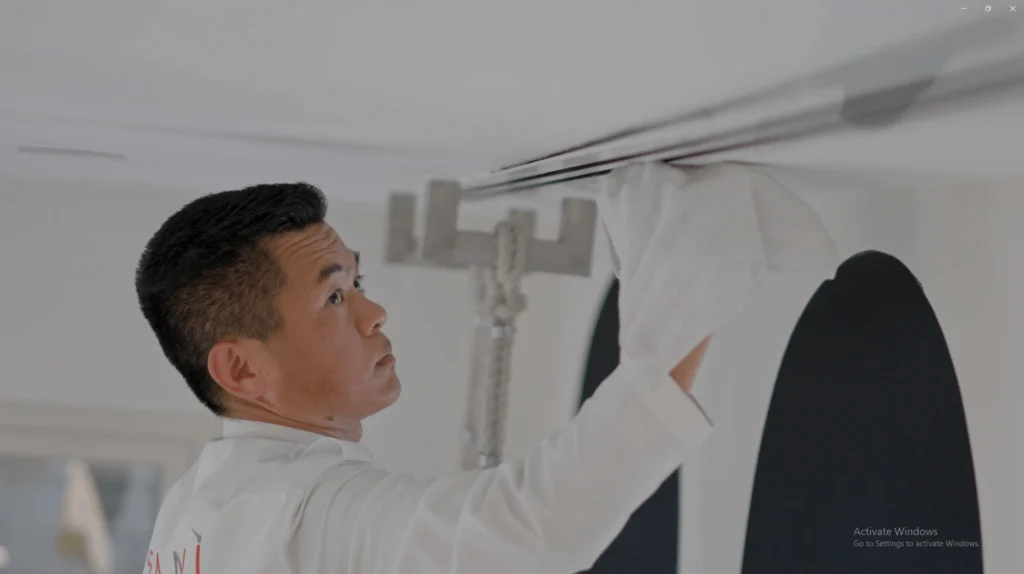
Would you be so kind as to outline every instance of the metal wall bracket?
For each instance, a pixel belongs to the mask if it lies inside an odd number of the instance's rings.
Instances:
[[[455,269],[493,266],[497,258],[497,237],[492,233],[461,230],[457,228],[459,203],[463,192],[459,182],[435,180],[428,183],[426,222],[422,242],[418,242],[414,234],[416,214],[416,195],[408,193],[393,192],[389,199],[389,224],[387,233],[386,262],[401,263]],[[529,231],[526,260],[526,271],[583,276],[589,276],[591,270],[597,214],[596,202],[587,199],[567,198],[562,201],[558,240],[544,240],[533,237],[535,226],[535,211],[511,209],[508,218]]]
[[[530,272],[590,276],[597,212],[595,201],[579,199],[564,199],[561,206],[561,219],[558,239],[554,241],[536,239],[535,211],[510,209],[506,218],[491,233],[458,230],[458,208],[464,191],[458,182],[435,180],[428,184],[425,228],[422,243],[415,238],[416,195],[406,193],[392,193],[389,199],[386,262],[453,269],[473,269],[477,313],[466,415],[462,432],[462,466],[465,471],[475,467],[491,467],[500,463],[504,429],[505,406],[515,317],[526,303],[518,291],[522,276]],[[515,302],[511,311],[506,306],[510,291]],[[499,260],[499,236],[504,242]],[[497,308],[504,309],[501,317],[496,314]]]

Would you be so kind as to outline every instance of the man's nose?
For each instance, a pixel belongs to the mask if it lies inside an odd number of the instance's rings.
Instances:
[[[364,295],[361,294],[357,296],[358,308],[358,326],[360,331],[366,336],[371,336],[382,329],[387,320],[387,313],[384,308]]]

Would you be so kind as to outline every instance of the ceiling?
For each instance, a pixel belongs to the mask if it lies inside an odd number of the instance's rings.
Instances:
[[[368,2],[235,0],[174,2],[7,0],[0,4],[0,174],[139,182],[192,189],[242,185],[260,181],[305,179],[324,186],[330,194],[359,199],[381,198],[394,187],[417,188],[426,177],[465,177],[645,120],[719,101],[972,17],[1023,18],[1004,0],[985,13],[986,0],[773,0],[630,0],[523,0],[499,3],[464,0]],[[1019,99],[890,134],[850,134],[754,154],[773,161],[921,170],[951,169],[969,177],[1015,172],[1024,147],[1024,106]]]

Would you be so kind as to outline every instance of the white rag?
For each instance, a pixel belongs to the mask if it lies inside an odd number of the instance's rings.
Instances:
[[[620,347],[623,360],[666,373],[707,337],[746,307],[767,272],[821,272],[831,278],[838,265],[837,247],[817,214],[802,199],[767,176],[745,165],[728,164],[682,169],[662,163],[646,163],[620,168],[607,175],[599,202],[599,211],[610,241],[615,274],[619,280]]]

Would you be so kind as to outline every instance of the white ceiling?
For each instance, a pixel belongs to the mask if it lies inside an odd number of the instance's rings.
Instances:
[[[525,0],[497,3],[470,0],[394,1],[248,0],[145,2],[126,0],[59,2],[52,0],[6,0],[0,4],[0,173],[94,178],[205,188],[268,180],[307,179],[350,197],[379,197],[396,186],[411,187],[430,176],[464,177],[634,123],[734,96],[972,17],[1024,18],[1024,1],[1019,12],[1009,12],[1013,0],[1003,0],[985,15],[986,0],[629,0]],[[1024,148],[1024,107],[1019,100],[1000,109],[987,108],[901,134],[844,136],[761,154],[775,160],[826,164],[855,157],[867,166],[939,170],[963,162],[975,176],[1017,164]],[[86,158],[17,153],[19,146],[90,149],[122,156]]]

